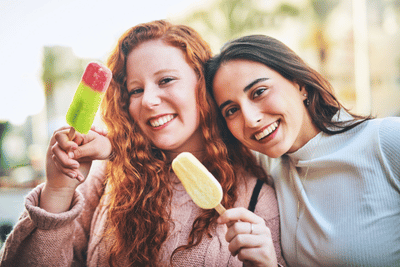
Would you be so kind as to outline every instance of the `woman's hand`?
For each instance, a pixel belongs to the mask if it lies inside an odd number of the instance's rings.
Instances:
[[[111,144],[107,136],[105,131],[94,128],[86,135],[75,133],[73,140],[69,140],[68,135],[70,127],[63,127],[53,133],[46,157],[46,182],[41,195],[40,206],[46,210],[52,212],[60,212],[68,210],[74,193],[77,186],[84,181],[90,169],[93,160],[100,159],[107,159],[111,153]]]
[[[56,142],[52,145],[51,150],[53,154],[52,158],[59,171],[73,179],[76,178],[78,181],[83,182],[89,172],[91,164],[93,160],[103,160],[108,158],[111,153],[111,144],[108,138],[106,137],[107,133],[106,131],[98,128],[92,127],[88,134],[75,133],[73,140],[69,140],[68,135],[68,130],[62,129],[54,133],[54,138]]]
[[[277,266],[277,259],[270,230],[267,227],[263,219],[252,212],[244,208],[234,208],[228,210],[218,218],[218,223],[225,223],[228,228],[226,235],[226,239],[229,244],[229,250],[233,256],[238,256],[238,259],[244,263],[246,267],[251,266]]]

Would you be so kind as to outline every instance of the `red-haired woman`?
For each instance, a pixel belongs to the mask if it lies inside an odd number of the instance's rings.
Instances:
[[[274,190],[267,184],[258,183],[258,178],[265,179],[265,173],[256,164],[249,150],[242,146],[229,152],[221,138],[216,119],[218,110],[206,90],[202,65],[212,56],[209,47],[194,30],[185,26],[173,25],[164,21],[155,21],[133,27],[122,36],[107,63],[113,74],[113,79],[102,104],[102,114],[108,129],[107,137],[92,131],[87,135],[78,134],[73,141],[68,141],[65,128],[55,132],[47,156],[47,181],[30,192],[26,200],[26,210],[5,244],[1,256],[3,266],[34,264],[38,266],[51,265],[76,266],[241,266],[243,261],[255,266],[274,266],[285,263],[281,255],[279,235],[279,213]],[[182,151],[192,152],[220,182],[224,193],[222,203],[228,210],[223,218],[227,224],[218,224],[218,214],[213,210],[202,210],[194,204],[171,169],[171,161]],[[106,159],[113,150],[112,159],[91,166],[91,159]],[[251,199],[258,200],[254,213],[246,209]],[[89,154],[84,151],[86,146],[90,148]]]

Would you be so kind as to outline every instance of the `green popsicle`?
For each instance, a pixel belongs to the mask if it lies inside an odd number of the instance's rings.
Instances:
[[[66,121],[71,126],[71,130],[69,134],[71,140],[75,130],[83,134],[87,134],[89,131],[92,125],[103,95],[110,83],[112,78],[112,72],[105,66],[96,62],[90,62],[87,66],[76,91],[72,102],[66,115]]]

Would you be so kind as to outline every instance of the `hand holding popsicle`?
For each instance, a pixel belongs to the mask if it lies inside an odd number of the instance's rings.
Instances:
[[[90,163],[80,164],[76,163],[76,161],[69,158],[66,150],[63,149],[56,140],[56,136],[63,134],[67,142],[62,147],[66,146],[70,147],[77,144],[67,138],[68,128],[70,127],[63,127],[63,128],[56,130],[51,138],[46,157],[46,181],[40,196],[39,207],[49,212],[58,213],[66,211],[70,208],[72,199],[76,189],[81,182],[83,182],[83,176],[78,176],[77,170],[90,169]]]
[[[183,152],[174,159],[172,163],[172,167],[175,173],[182,183],[187,192],[198,206],[204,209],[211,209],[215,208],[220,215],[225,212],[225,208],[220,204],[223,194],[221,186],[217,180],[214,177],[198,159],[189,152]]]
[[[227,225],[227,232],[225,238],[229,245],[229,250],[233,256],[237,256],[239,260],[243,262],[246,267],[255,266],[277,266],[277,259],[272,236],[270,229],[266,225],[264,219],[245,208],[241,207],[237,208],[233,208],[228,210],[216,220],[218,223]]]
[[[63,127],[55,131],[51,139],[46,158],[46,182],[40,197],[40,207],[50,212],[56,213],[65,211],[69,209],[73,195],[77,186],[84,181],[91,167],[93,160],[100,159],[107,159],[111,152],[111,144],[109,140],[105,135],[103,131],[97,131],[94,128],[87,134],[76,133],[73,141],[69,140],[68,135],[69,127]],[[74,156],[69,155],[72,151]]]
[[[112,77],[111,71],[103,65],[95,62],[90,62],[87,66],[76,91],[72,102],[66,115],[66,121],[71,127],[68,136],[69,143],[62,141],[62,137],[65,136],[65,129],[61,129],[53,135],[47,155],[46,171],[47,175],[46,183],[41,195],[40,206],[46,210],[52,212],[61,212],[68,209],[76,187],[83,182],[91,166],[91,161],[85,162],[78,162],[68,156],[78,144],[71,142],[74,138],[75,130],[82,134],[87,134],[91,127],[102,98],[103,94],[110,84]]]
[[[277,266],[277,260],[270,230],[267,228],[263,219],[252,212],[244,208],[235,208],[227,210],[220,204],[223,194],[220,184],[199,160],[189,152],[183,152],[176,157],[172,163],[172,168],[195,203],[200,207],[206,209],[210,209],[215,208],[221,216],[217,222],[227,224],[228,230],[226,235],[226,239],[229,243],[229,250],[233,256],[238,256],[239,260],[246,262],[246,266]]]
[[[89,170],[81,167],[85,165],[84,164],[92,162],[94,160],[104,160],[109,158],[112,149],[110,141],[103,130],[98,128],[92,127],[88,134],[80,134],[79,132],[75,133],[75,138],[71,141],[68,136],[65,130],[63,131],[57,131],[54,135],[56,143],[52,146],[53,158],[58,168],[62,173],[66,174],[72,178],[76,178],[82,182]]]

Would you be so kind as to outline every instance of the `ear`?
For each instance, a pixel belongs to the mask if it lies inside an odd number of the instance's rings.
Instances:
[[[296,84],[297,88],[298,87],[300,95],[301,93],[301,97],[304,101],[305,100],[308,98],[308,92],[306,90],[304,85],[300,86],[299,84]]]

